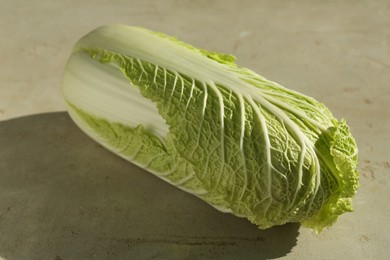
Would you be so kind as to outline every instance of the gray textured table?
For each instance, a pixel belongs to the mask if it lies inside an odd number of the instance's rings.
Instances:
[[[57,256],[64,259],[187,259],[207,257],[224,257],[237,260],[245,251],[245,256],[252,258],[256,256],[275,257],[282,256],[289,252],[296,244],[299,226],[295,224],[286,225],[265,231],[261,231],[245,220],[219,212],[200,200],[166,183],[147,172],[117,157],[96,144],[79,130],[65,113],[51,113],[9,120],[0,124],[0,146],[8,149],[0,149],[0,255],[8,259],[53,259]]]
[[[0,55],[2,62],[0,73],[0,259],[208,259],[260,259],[271,258],[294,259],[387,259],[390,254],[390,229],[387,223],[390,210],[388,202],[390,186],[390,107],[390,32],[390,2],[385,0],[371,1],[251,1],[247,0],[233,1],[148,1],[144,0],[124,1],[43,1],[2,0],[0,4]],[[318,235],[295,224],[291,224],[262,231],[244,220],[218,212],[196,198],[177,189],[108,152],[90,140],[74,126],[65,113],[47,113],[54,111],[63,111],[65,107],[60,91],[60,83],[64,66],[73,44],[84,34],[96,27],[108,23],[120,23],[143,26],[170,34],[201,48],[236,54],[239,64],[248,67],[277,82],[313,97],[327,105],[338,118],[346,118],[358,143],[360,150],[361,187],[353,203],[356,212],[343,215],[335,225]]]

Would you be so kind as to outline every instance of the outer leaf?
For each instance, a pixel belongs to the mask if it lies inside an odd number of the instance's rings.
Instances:
[[[334,223],[339,215],[351,209],[350,200],[357,190],[358,182],[356,144],[344,121],[338,122],[324,105],[311,98],[285,88],[235,64],[233,56],[197,49],[170,37],[140,28],[117,25],[112,25],[97,29],[79,41],[68,64],[64,79],[64,94],[69,104],[71,117],[86,133],[112,151],[169,182],[198,196],[220,210],[245,217],[263,229],[289,222],[300,222],[318,231]]]

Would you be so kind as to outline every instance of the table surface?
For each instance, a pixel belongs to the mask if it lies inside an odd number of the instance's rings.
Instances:
[[[236,259],[240,257],[247,259],[279,258],[284,259],[387,259],[390,254],[390,229],[388,224],[390,179],[390,150],[389,146],[390,120],[390,1],[254,1],[245,0],[235,1],[174,1],[117,0],[79,1],[22,1],[0,0],[0,55],[2,63],[0,75],[0,259],[196,259]],[[169,185],[106,151],[88,138],[75,127],[65,112],[65,104],[60,91],[62,72],[73,45],[80,37],[98,26],[112,23],[119,23],[141,26],[172,35],[201,48],[234,54],[238,59],[238,64],[249,68],[272,80],[312,97],[326,104],[337,118],[346,118],[359,147],[361,186],[353,202],[355,212],[342,215],[336,224],[318,235],[296,224],[290,224],[262,231],[242,219],[218,212],[199,200]]]

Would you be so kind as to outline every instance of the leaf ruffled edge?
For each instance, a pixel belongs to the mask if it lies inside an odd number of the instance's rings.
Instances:
[[[334,170],[334,176],[338,182],[338,188],[329,199],[327,203],[315,214],[303,222],[303,226],[311,228],[318,233],[322,231],[325,228],[335,223],[340,215],[344,213],[353,211],[352,204],[352,198],[356,193],[359,186],[359,173],[357,169],[358,161],[358,149],[355,141],[345,120],[338,121],[334,120],[334,124],[335,126],[329,129],[329,144],[329,153],[333,160]]]

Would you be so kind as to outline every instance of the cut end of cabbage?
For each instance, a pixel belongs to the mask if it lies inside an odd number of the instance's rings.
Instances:
[[[352,211],[351,200],[358,188],[357,155],[357,146],[345,121],[338,121],[323,104],[307,96],[286,88],[236,64],[234,56],[195,48],[174,38],[142,28],[122,25],[110,25],[99,28],[83,37],[76,45],[66,67],[63,80],[63,94],[69,106],[69,112],[73,120],[85,133],[111,151],[177,187],[200,198],[219,210],[246,218],[263,229],[290,222],[300,222],[318,232],[334,223],[341,214]]]

